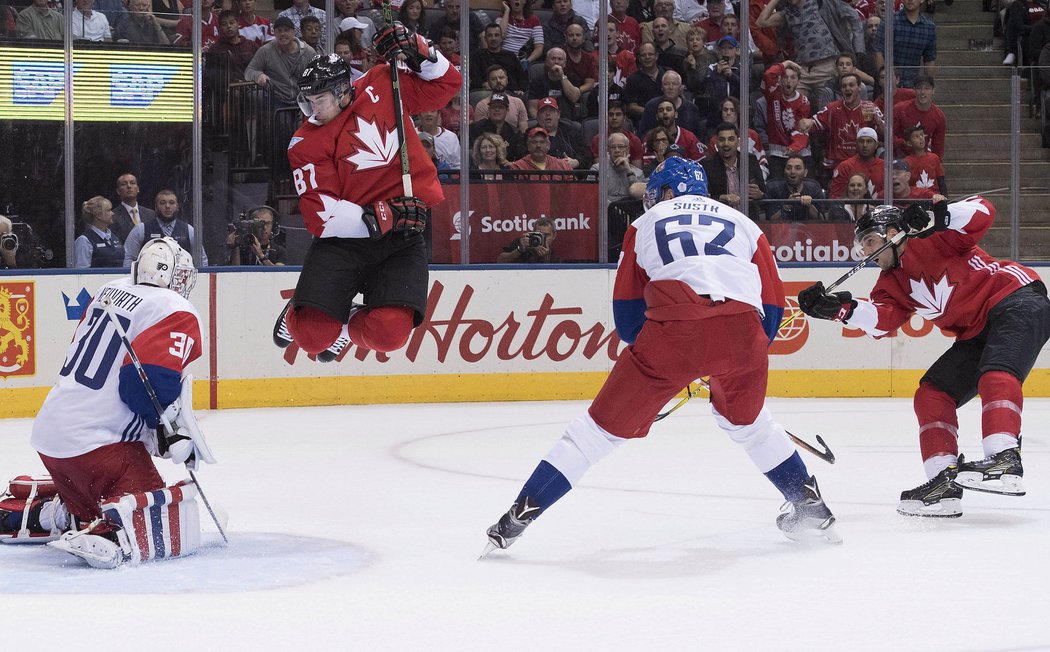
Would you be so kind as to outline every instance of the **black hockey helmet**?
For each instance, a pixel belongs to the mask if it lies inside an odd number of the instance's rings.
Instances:
[[[855,228],[855,238],[854,242],[858,255],[864,258],[865,245],[870,250],[876,243],[880,246],[888,239],[887,232],[890,228],[906,232],[908,228],[901,209],[890,205],[880,205],[874,207],[857,220]],[[893,248],[895,256],[900,255],[896,244]],[[878,242],[873,242],[871,238],[876,238]]]
[[[312,114],[310,104],[305,96],[318,95],[328,91],[332,93],[338,102],[345,95],[349,95],[351,102],[354,98],[354,88],[351,82],[350,66],[337,54],[333,53],[326,55],[319,55],[310,62],[304,70],[297,83],[300,92],[297,99],[300,107],[304,114],[308,116]]]

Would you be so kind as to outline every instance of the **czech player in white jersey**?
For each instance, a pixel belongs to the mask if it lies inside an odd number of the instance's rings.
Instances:
[[[834,529],[835,518],[822,499],[818,487],[785,432],[764,407],[768,368],[768,347],[778,331],[785,303],[783,287],[768,243],[759,228],[743,214],[708,197],[706,174],[698,163],[673,156],[659,165],[647,183],[646,212],[627,229],[614,287],[613,307],[618,335],[628,344],[587,413],[570,423],[562,437],[535,469],[508,512],[487,531],[489,542],[483,556],[497,548],[508,548],[539,515],[576,485],[588,468],[628,439],[645,437],[661,408],[694,379],[709,376],[716,423],[739,445],[786,499],[789,508],[777,518],[777,526],[791,539],[840,540]]]
[[[184,376],[185,367],[202,355],[201,317],[187,298],[197,279],[191,256],[171,238],[156,238],[143,246],[129,277],[107,283],[94,296],[76,330],[55,386],[49,393],[33,425],[31,442],[51,477],[20,476],[10,483],[9,493],[0,500],[0,540],[7,542],[46,541],[97,566],[114,567],[128,560],[136,561],[189,554],[199,545],[199,521],[195,501],[196,489],[191,482],[166,487],[151,457],[159,454],[194,468],[197,460],[213,461],[192,415],[190,388],[191,377]],[[176,432],[157,431],[161,418],[112,320],[121,324],[155,395]]]

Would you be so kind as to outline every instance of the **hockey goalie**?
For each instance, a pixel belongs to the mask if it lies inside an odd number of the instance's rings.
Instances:
[[[34,423],[31,441],[49,475],[21,475],[11,480],[0,501],[0,543],[44,543],[75,556],[98,568],[190,555],[200,547],[200,522],[195,482],[183,481],[166,487],[152,458],[165,457],[194,471],[199,462],[215,463],[192,411],[192,377],[183,370],[201,355],[201,319],[188,298],[198,274],[188,252],[173,238],[152,239],[144,245],[127,278],[112,281],[101,288],[87,308],[71,342],[56,384],[50,391]]]

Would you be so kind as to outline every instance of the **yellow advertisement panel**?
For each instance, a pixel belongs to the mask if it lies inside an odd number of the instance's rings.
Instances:
[[[193,97],[192,56],[190,52],[163,52],[85,49],[73,51],[73,118],[81,121],[191,122],[194,108]],[[7,119],[34,120],[65,120],[64,55],[61,49],[0,47],[0,115]]]

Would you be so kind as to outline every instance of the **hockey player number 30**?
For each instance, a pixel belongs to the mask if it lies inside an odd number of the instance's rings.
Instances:
[[[316,181],[315,167],[313,163],[309,163],[299,168],[293,169],[293,179],[296,191],[298,195],[304,194],[307,190],[317,188]]]
[[[105,312],[102,308],[95,308],[88,321],[89,329],[79,341],[76,349],[59,372],[59,376],[67,376],[73,371],[76,382],[93,390],[101,389],[118,354],[121,350],[121,342],[119,336],[108,319],[104,318]],[[117,316],[125,330],[130,326],[130,319],[123,316]],[[105,348],[100,355],[99,348],[105,338]]]
[[[672,263],[676,259],[669,246],[673,240],[679,240],[683,256],[698,256],[699,252],[694,241],[694,235],[702,235],[692,230],[684,230],[668,233],[667,228],[669,224],[689,225],[694,223],[694,218],[699,226],[711,226],[716,228],[721,224],[721,230],[716,233],[704,243],[704,255],[732,255],[724,246],[735,236],[735,225],[732,221],[704,214],[681,214],[661,219],[655,222],[655,234],[658,250],[662,260],[665,265]]]

